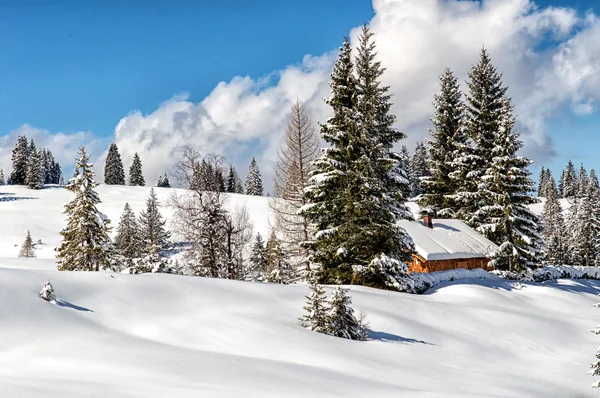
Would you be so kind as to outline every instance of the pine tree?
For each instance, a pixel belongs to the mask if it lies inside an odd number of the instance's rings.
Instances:
[[[429,168],[429,155],[426,147],[422,142],[418,142],[415,147],[415,151],[412,158],[410,173],[411,197],[417,197],[424,193],[422,179],[430,176],[431,172]]]
[[[517,155],[523,144],[519,139],[519,135],[514,131],[515,119],[513,115],[513,107],[509,99],[503,99],[497,134],[493,139],[494,146],[491,155],[491,162],[481,177],[482,184],[479,188],[479,199],[486,204],[474,213],[473,219],[478,226],[478,230],[501,247],[493,263],[497,268],[511,270],[536,267],[541,263],[542,249],[539,221],[536,215],[529,209],[529,205],[538,202],[531,194],[534,190],[534,183],[530,178],[527,168],[532,162],[527,158]]]
[[[24,136],[19,136],[15,147],[12,152],[12,171],[9,180],[11,185],[26,185],[27,175],[28,170],[29,148],[28,139]]]
[[[575,169],[573,164],[571,160],[569,160],[567,165],[561,176],[559,183],[559,190],[561,197],[566,198],[570,198],[576,196],[577,194],[579,183]]]
[[[27,173],[26,180],[26,185],[31,189],[35,189],[35,190],[43,188],[44,172],[41,167],[40,154],[37,150],[35,144],[32,139],[28,151]]]
[[[159,253],[167,247],[170,234],[165,227],[166,222],[160,213],[159,208],[159,204],[154,189],[151,188],[149,197],[146,202],[146,210],[141,212],[139,220],[140,235],[141,241],[141,251],[146,254],[151,253]]]
[[[263,196],[263,189],[261,177],[259,169],[256,161],[254,157],[253,157],[250,165],[248,174],[246,178],[245,189],[245,193],[248,195]]]
[[[446,68],[440,79],[441,90],[439,94],[434,96],[434,115],[431,120],[434,127],[429,130],[431,137],[428,141],[430,158],[431,176],[421,180],[424,192],[419,201],[420,206],[436,209],[437,215],[441,217],[454,217],[456,208],[451,198],[458,189],[457,181],[451,177],[457,169],[456,159],[467,143],[467,139],[464,129],[464,106],[458,80],[450,69]]]
[[[71,179],[67,189],[75,194],[75,198],[65,206],[65,213],[67,217],[67,225],[60,233],[63,238],[61,245],[57,248],[58,270],[74,270],[97,271],[110,265],[111,249],[110,239],[108,235],[110,220],[106,219],[97,209],[96,205],[101,201],[94,189],[97,185],[94,179],[93,165],[89,163],[89,157],[82,145],[79,150],[79,156],[76,160],[77,177]]]
[[[49,280],[43,285],[42,289],[39,294],[40,298],[41,298],[47,301],[53,301],[56,299],[54,289],[52,285]]]
[[[28,230],[26,238],[23,244],[19,253],[19,257],[25,257],[29,258],[32,257],[36,257],[35,252],[35,248],[29,231]]]
[[[328,303],[325,291],[322,286],[317,283],[316,278],[312,277],[309,285],[310,291],[310,295],[305,297],[307,300],[304,309],[306,313],[300,318],[300,324],[304,327],[316,332],[323,333],[327,333],[329,330]]]
[[[558,190],[554,178],[550,175],[548,181],[545,182],[543,191],[546,198],[543,209],[542,216],[542,235],[544,240],[545,252],[545,261],[552,265],[561,265],[566,264],[566,247],[567,241],[565,238],[565,223],[558,195]]]
[[[6,184],[4,174],[3,169],[0,168],[0,186],[2,186]]]
[[[246,280],[253,281],[260,281],[264,280],[267,272],[267,256],[264,242],[262,237],[260,233],[257,233],[252,249],[250,257],[249,266],[245,273]]]
[[[129,204],[126,202],[117,230],[117,234],[115,240],[115,248],[117,253],[129,260],[141,257],[142,253],[142,243],[140,235],[140,230],[135,216]]]
[[[374,50],[368,34],[361,39],[359,82],[354,78],[350,44],[345,40],[331,75],[332,96],[325,101],[333,108],[333,115],[326,123],[321,125],[321,136],[330,145],[315,162],[315,170],[312,174],[309,187],[304,191],[308,202],[299,212],[312,223],[316,233],[313,241],[305,243],[311,254],[309,260],[316,266],[320,267],[318,278],[321,283],[358,283],[370,286],[392,288],[398,275],[389,275],[371,264],[382,252],[403,261],[409,261],[413,249],[411,240],[403,229],[396,227],[396,219],[412,217],[401,196],[406,190],[406,172],[400,168],[400,155],[394,160],[390,145],[403,134],[391,128],[394,117],[387,114],[389,107],[389,98],[385,93],[388,88],[379,86],[378,78],[383,71],[378,63],[373,61]]]
[[[145,180],[142,173],[142,166],[140,158],[135,152],[132,164],[129,171],[129,186],[145,186]]]
[[[107,156],[105,165],[104,174],[104,180],[105,184],[110,185],[125,185],[125,174],[123,165],[121,157],[117,147],[116,143],[111,143]],[[139,175],[141,175],[141,162],[139,168]],[[138,185],[136,184],[129,184],[132,185]],[[140,185],[144,185],[143,183]],[[135,164],[135,157],[134,162]]]
[[[347,294],[349,290],[338,286],[334,291],[329,303],[329,308],[327,334],[342,338],[354,340],[367,340],[366,330],[354,315],[354,311],[351,305],[351,297]]]

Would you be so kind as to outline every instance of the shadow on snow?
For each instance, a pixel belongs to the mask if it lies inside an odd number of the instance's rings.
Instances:
[[[86,312],[94,312],[93,310],[73,304],[63,300],[55,300],[56,304],[60,307],[69,308],[79,311]]]
[[[391,333],[377,331],[369,330],[368,335],[369,340],[375,340],[389,342],[398,342],[410,344],[417,344],[434,345],[434,344],[421,340],[399,336]]]

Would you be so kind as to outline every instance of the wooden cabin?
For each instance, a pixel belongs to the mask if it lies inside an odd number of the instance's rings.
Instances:
[[[498,248],[498,246],[460,220],[452,219],[434,219],[433,211],[425,210],[421,212],[421,220],[415,221],[402,220],[397,224],[406,230],[413,239],[416,252],[413,256],[413,260],[409,266],[409,273],[416,272],[430,272],[450,270],[460,268],[470,269],[481,268],[487,270],[494,269],[488,265],[490,261],[489,255]]]

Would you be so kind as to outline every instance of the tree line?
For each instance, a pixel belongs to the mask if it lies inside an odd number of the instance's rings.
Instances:
[[[32,189],[40,189],[46,184],[62,184],[62,176],[60,164],[55,159],[51,151],[44,148],[37,149],[34,139],[28,140],[26,136],[19,136],[11,157],[12,163],[12,171],[6,183],[4,179],[4,172],[0,168],[0,185],[8,184],[9,185],[25,185]]]

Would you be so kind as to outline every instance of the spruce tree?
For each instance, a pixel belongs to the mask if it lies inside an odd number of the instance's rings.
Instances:
[[[437,216],[444,217],[453,217],[455,213],[455,206],[451,198],[458,188],[456,180],[451,177],[457,168],[456,159],[467,143],[467,139],[464,129],[464,106],[458,80],[450,69],[446,68],[440,79],[441,88],[440,93],[434,96],[434,115],[431,119],[433,126],[429,131],[431,138],[428,139],[428,143],[430,158],[431,176],[424,178],[421,183],[424,191],[419,201],[420,206],[436,209]]]
[[[240,194],[244,194],[244,185],[242,180],[241,177],[237,176],[236,175],[235,192],[235,193]]]
[[[118,254],[129,260],[141,257],[142,253],[142,241],[140,235],[140,230],[135,216],[129,204],[126,202],[117,230],[117,234],[115,240],[115,249]]]
[[[107,156],[105,165],[104,174],[104,180],[105,184],[110,185],[125,185],[125,174],[123,165],[121,157],[117,147],[116,143],[111,143]],[[141,162],[139,168],[141,176]],[[135,157],[134,160],[135,163]]]
[[[266,247],[267,273],[267,280],[272,283],[287,284],[292,282],[295,278],[295,271],[289,260],[287,253],[283,249],[281,242],[276,236],[274,232],[271,235]]]
[[[558,190],[554,178],[550,175],[544,186],[544,193],[546,200],[544,204],[542,215],[542,235],[544,240],[545,252],[545,260],[548,264],[555,265],[562,265],[566,264],[567,239],[565,239],[565,223],[559,199]]]
[[[327,334],[342,338],[354,340],[367,340],[366,330],[354,315],[354,311],[351,305],[351,298],[348,294],[348,289],[338,286],[334,291],[329,302],[329,308]]]
[[[257,233],[254,243],[252,247],[248,269],[244,272],[246,280],[253,281],[263,281],[267,272],[267,255],[264,242],[262,237],[260,233]]]
[[[3,169],[0,168],[0,186],[2,186],[6,184],[4,174]]]
[[[329,332],[328,303],[325,291],[321,285],[317,283],[316,278],[312,277],[309,280],[310,296],[305,296],[307,300],[304,307],[305,313],[300,319],[300,324],[304,327],[316,332],[323,333]]]
[[[538,183],[538,187],[537,191],[538,197],[546,197],[547,193],[549,180],[551,175],[549,169],[546,169],[542,166],[539,176]]]
[[[28,257],[26,258],[36,257],[35,253],[35,249],[30,233],[30,231],[27,231],[26,239],[25,240],[21,248],[19,253],[19,257]]]
[[[246,176],[245,191],[246,195],[263,196],[263,189],[261,177],[259,169],[256,161],[254,157],[253,157],[249,167],[249,171],[247,177]]]
[[[61,244],[57,249],[58,270],[70,270],[98,271],[110,265],[111,251],[111,243],[108,233],[110,220],[106,219],[97,209],[96,205],[100,202],[99,196],[94,189],[97,185],[94,178],[93,165],[89,163],[89,157],[82,145],[79,150],[79,155],[76,162],[77,177],[71,179],[67,189],[75,194],[75,198],[65,206],[65,213],[67,217],[67,225],[60,233],[63,238]]]
[[[171,188],[170,181],[169,181],[167,173],[165,173],[163,177],[162,183],[162,187],[165,188]]]
[[[493,147],[489,166],[481,177],[482,183],[479,187],[479,199],[486,204],[475,212],[473,218],[480,232],[500,246],[494,264],[497,268],[513,270],[536,267],[541,263],[542,249],[539,221],[536,215],[529,209],[529,205],[538,202],[531,194],[534,190],[534,183],[530,178],[527,168],[532,162],[527,158],[516,155],[523,145],[514,129],[515,121],[513,114],[513,107],[509,99],[505,98],[502,102],[501,114],[498,125],[498,130],[492,141]]]
[[[12,152],[12,171],[9,180],[11,185],[26,185],[27,175],[28,170],[29,148],[28,141],[25,136],[19,136],[15,147]]]
[[[35,190],[43,188],[44,171],[41,167],[42,163],[40,159],[40,153],[37,149],[33,140],[32,139],[28,151],[27,173],[26,180],[26,185],[31,189],[35,189]]]
[[[404,135],[391,127],[394,118],[387,113],[390,105],[386,87],[380,87],[378,79],[383,71],[379,63],[374,61],[374,45],[370,33],[362,35],[359,56],[358,81],[355,77],[349,40],[345,40],[332,71],[330,86],[333,93],[325,102],[333,108],[333,116],[321,126],[321,135],[329,146],[315,162],[315,168],[310,180],[310,185],[305,191],[308,203],[299,212],[312,223],[316,232],[313,241],[304,244],[311,252],[309,261],[320,268],[318,276],[320,283],[357,283],[375,287],[393,288],[398,274],[388,274],[372,262],[383,253],[405,262],[411,260],[412,242],[404,230],[396,226],[396,219],[412,217],[404,202],[407,183],[405,170],[401,169],[400,156],[391,153],[391,145]]]
[[[559,190],[561,197],[566,198],[571,198],[576,196],[578,190],[579,184],[576,172],[573,164],[571,160],[569,160],[567,165],[560,178],[559,185]]]
[[[415,147],[415,151],[412,158],[410,173],[409,173],[411,189],[411,197],[417,197],[424,193],[422,179],[430,176],[431,172],[429,168],[429,155],[426,146],[422,142],[418,142]]]
[[[143,254],[159,253],[167,247],[170,234],[165,227],[166,222],[160,213],[159,208],[159,203],[153,188],[151,188],[149,197],[146,202],[146,210],[142,211],[140,215],[139,222],[141,245],[141,250]]]
[[[597,266],[600,255],[599,245],[600,231],[600,191],[597,178],[594,171],[590,179],[587,175],[579,181],[587,181],[587,187],[580,186],[576,198],[572,199],[569,221],[569,259],[571,264],[585,266]]]
[[[142,166],[141,161],[139,155],[135,152],[132,164],[129,171],[129,186],[145,186],[145,180],[142,173]]]
[[[225,191],[229,193],[236,193],[237,174],[234,169],[232,165],[230,165],[226,181],[226,189]]]
[[[503,112],[502,108],[506,95],[507,88],[503,86],[502,76],[494,66],[487,51],[482,49],[478,64],[472,67],[469,73],[467,100],[465,110],[466,133],[473,145],[465,145],[458,151],[457,156],[456,168],[452,175],[459,185],[455,193],[452,197],[456,204],[456,215],[473,227],[478,227],[482,225],[475,215],[480,209],[495,205],[495,198],[489,195],[484,195],[479,189],[488,168],[492,166],[495,154],[496,140],[498,136]]]

